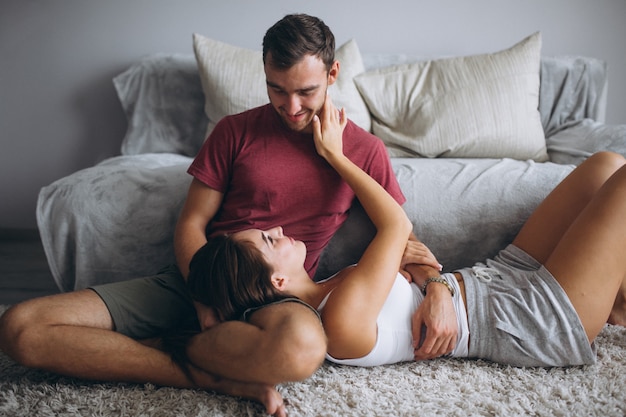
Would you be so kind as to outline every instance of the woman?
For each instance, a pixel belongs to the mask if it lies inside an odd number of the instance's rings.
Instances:
[[[246,309],[294,296],[319,310],[328,339],[328,359],[343,364],[366,366],[412,360],[419,341],[413,341],[411,317],[428,291],[445,289],[454,308],[459,335],[450,344],[443,342],[452,356],[479,358],[517,366],[563,366],[589,364],[595,361],[594,340],[606,322],[625,325],[624,291],[626,235],[626,162],[622,156],[606,152],[594,155],[578,167],[549,195],[528,220],[512,244],[486,263],[439,276],[425,276],[418,265],[406,266],[414,282],[408,283],[398,271],[412,226],[402,208],[373,180],[342,155],[341,137],[346,121],[345,114],[328,105],[314,122],[314,138],[317,151],[351,186],[377,229],[376,234],[358,263],[319,283],[312,282],[303,266],[306,250],[303,244],[283,235],[281,227],[265,231],[249,230],[213,239],[196,254],[190,265],[189,287],[194,297],[199,301],[214,307],[222,320],[237,318]],[[425,258],[418,256],[413,260],[418,264]]]

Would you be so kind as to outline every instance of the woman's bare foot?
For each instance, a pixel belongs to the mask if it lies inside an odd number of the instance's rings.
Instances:
[[[280,393],[272,386],[259,383],[254,383],[242,382],[218,377],[209,374],[190,365],[190,371],[197,386],[201,388],[214,391],[223,394],[245,398],[253,400],[263,404],[268,414],[278,417],[287,417],[284,401]]]

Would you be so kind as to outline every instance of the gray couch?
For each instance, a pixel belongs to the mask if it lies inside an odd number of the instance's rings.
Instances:
[[[146,58],[115,78],[114,82],[130,124],[120,155],[61,179],[41,189],[37,207],[37,219],[45,250],[54,277],[61,291],[71,291],[98,283],[118,281],[151,274],[166,264],[174,262],[173,230],[191,179],[186,169],[205,138],[208,119],[204,111],[205,95],[194,56],[157,54]],[[493,255],[510,241],[536,206],[575,166],[597,150],[613,150],[626,155],[626,125],[610,126],[603,124],[607,85],[606,65],[600,60],[583,57],[542,57],[539,71],[540,83],[538,106],[549,160],[540,162],[530,159],[462,157],[392,157],[393,168],[407,199],[405,208],[413,222],[415,232],[434,252],[447,270],[471,264]],[[332,240],[323,255],[317,277],[325,277],[339,268],[356,260],[371,236],[372,226],[356,203],[348,220]],[[406,55],[362,54],[365,71],[417,61],[418,57]]]

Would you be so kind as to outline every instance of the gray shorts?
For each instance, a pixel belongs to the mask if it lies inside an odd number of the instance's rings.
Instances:
[[[199,331],[200,329],[194,305],[181,273],[175,265],[170,265],[153,276],[91,287],[102,299],[110,312],[116,331],[135,339],[142,339],[162,336],[169,333],[180,331]]]
[[[458,271],[462,274],[465,283],[470,333],[469,356],[515,366],[545,367],[593,364],[596,360],[595,346],[590,344],[580,320],[567,295],[549,271],[522,250],[510,244],[491,261]]]

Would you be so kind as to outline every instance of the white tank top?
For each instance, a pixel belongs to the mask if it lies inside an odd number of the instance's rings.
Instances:
[[[356,366],[373,366],[414,360],[414,353],[412,343],[411,318],[413,314],[425,298],[416,284],[408,282],[399,272],[377,319],[377,338],[374,348],[364,357],[353,359],[336,359],[327,354],[326,358],[331,361],[340,364]],[[451,355],[458,357],[466,357],[468,353],[469,330],[465,307],[460,292],[460,288],[456,279],[453,274],[448,273],[441,276],[456,290],[453,299],[459,328],[457,344]],[[322,311],[328,299],[329,293],[323,300],[317,310]]]

